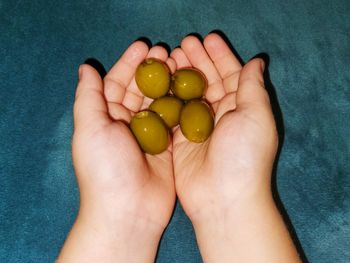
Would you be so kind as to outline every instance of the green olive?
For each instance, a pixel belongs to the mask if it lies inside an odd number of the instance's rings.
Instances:
[[[131,120],[130,125],[131,130],[136,138],[137,141],[143,151],[150,154],[157,154],[162,152],[166,150],[168,146],[169,139],[168,130],[165,124],[161,118],[155,113],[147,110],[135,114]]]
[[[165,96],[155,100],[150,104],[149,109],[157,113],[163,120],[169,128],[171,128],[179,124],[180,114],[183,104],[181,100],[173,96]]]
[[[192,100],[187,103],[182,109],[180,117],[180,127],[183,134],[188,140],[193,142],[200,143],[205,141],[211,134],[214,128],[214,120],[213,115],[211,110],[207,104],[199,100]]]
[[[207,81],[203,73],[197,69],[191,68],[183,68],[185,69],[180,69],[175,72],[172,77],[171,89],[174,94],[179,98],[185,100],[189,100],[198,98],[202,97],[206,89],[207,85]]]
[[[135,78],[138,87],[143,94],[147,97],[155,99],[163,96],[168,93],[170,86],[170,72],[166,64],[158,59],[152,58],[147,58],[138,66],[136,71]]]

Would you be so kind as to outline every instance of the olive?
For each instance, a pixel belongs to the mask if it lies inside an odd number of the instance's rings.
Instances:
[[[183,68],[185,69],[180,69],[175,72],[172,77],[171,88],[172,92],[179,98],[185,100],[189,100],[198,98],[202,97],[206,89],[207,83],[205,76],[202,72],[197,69],[191,68]]]
[[[149,109],[157,113],[163,120],[169,128],[171,128],[179,124],[180,115],[181,109],[183,104],[181,100],[173,96],[165,96],[155,100],[150,104]]]
[[[168,130],[165,124],[161,118],[155,113],[147,110],[136,113],[131,120],[130,125],[131,130],[135,137],[142,150],[147,153],[152,154],[157,154],[162,152],[166,150],[168,146],[169,139]]]
[[[170,86],[170,71],[166,64],[158,59],[152,58],[147,58],[137,67],[135,75],[135,79],[138,87],[143,94],[147,97],[155,99],[163,96],[168,93]]]
[[[191,100],[187,104],[183,106],[180,116],[180,127],[183,134],[188,140],[194,142],[198,143],[203,142],[210,136],[213,130],[214,126],[214,120],[213,115],[211,110],[207,104],[199,100]]]

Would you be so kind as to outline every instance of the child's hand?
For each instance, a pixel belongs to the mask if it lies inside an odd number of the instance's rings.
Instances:
[[[264,87],[263,72],[265,63],[260,59],[254,59],[242,67],[223,40],[216,34],[210,34],[204,41],[204,46],[196,37],[190,36],[183,40],[180,48],[174,50],[171,55],[176,61],[178,68],[192,66],[203,71],[207,77],[209,86],[205,96],[215,112],[215,119],[216,125],[212,136],[203,144],[192,143],[185,139],[179,129],[174,136],[173,150],[177,193],[186,212],[192,220],[200,219],[203,214],[210,214],[226,210],[240,202],[255,198],[260,198],[262,193],[266,194],[269,190],[271,172],[278,144],[278,138],[267,92]]]
[[[268,95],[265,89],[263,76],[264,62],[260,59],[253,59],[243,67],[220,36],[216,34],[209,34],[204,40],[204,46],[196,37],[188,36],[181,42],[181,47],[174,50],[171,55],[175,60],[178,68],[192,66],[200,69],[207,77],[209,85],[205,96],[215,112],[216,125],[210,138],[203,144],[192,143],[186,140],[178,128],[173,140],[173,154],[176,192],[185,211],[192,221],[201,253],[205,262],[300,262],[287,230],[274,204],[270,188],[271,173],[278,145],[278,137]]]
[[[106,250],[113,247],[114,260],[120,262],[145,262],[154,260],[159,239],[171,216],[175,201],[175,189],[174,185],[171,147],[160,155],[152,156],[142,152],[126,124],[130,119],[132,114],[147,106],[149,100],[145,99],[136,86],[134,75],[138,64],[147,57],[155,57],[167,62],[171,70],[175,69],[175,62],[168,55],[165,49],[158,46],[154,47],[149,51],[147,45],[140,40],[131,45],[120,59],[112,68],[103,81],[95,69],[88,65],[81,65],[80,70],[80,80],[78,85],[74,107],[73,161],[80,191],[81,204],[78,219],[66,243],[61,256],[61,260],[70,258],[74,262],[74,251],[78,254],[77,249],[68,251],[74,242],[81,250],[92,251],[91,247],[100,246]],[[94,251],[96,258],[86,252],[89,262],[103,262],[97,255],[108,255],[108,251]],[[89,241],[85,241],[84,236],[88,236]]]

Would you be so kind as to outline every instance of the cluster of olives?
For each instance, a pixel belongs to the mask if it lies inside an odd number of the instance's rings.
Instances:
[[[189,141],[199,143],[203,142],[209,137],[213,130],[214,126],[214,121],[213,114],[209,106],[201,99],[207,87],[207,82],[204,74],[197,69],[189,68],[179,69],[172,76],[169,69],[165,63],[154,58],[147,58],[137,67],[135,78],[138,87],[145,96],[154,99],[147,110],[140,111],[133,116],[130,123],[130,127],[138,143],[143,151],[150,154],[157,154],[162,152],[167,149],[169,141],[169,130],[180,124],[180,128],[183,134]],[[168,94],[171,89],[172,95]]]

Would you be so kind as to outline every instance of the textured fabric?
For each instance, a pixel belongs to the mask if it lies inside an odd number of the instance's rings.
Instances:
[[[153,43],[164,42],[172,48],[176,47],[184,36],[194,31],[203,36],[215,29],[223,30],[244,62],[258,53],[265,52],[270,56],[269,75],[280,107],[279,122],[283,143],[276,171],[276,184],[281,202],[308,261],[320,263],[332,262],[345,263],[350,262],[350,149],[350,1],[299,0],[291,1],[268,0],[264,1],[245,0],[191,1],[168,0],[144,1],[93,1],[89,0],[65,1],[20,1],[0,0],[0,262],[53,262],[59,251],[77,213],[79,197],[71,161],[70,144],[72,132],[72,108],[79,64],[91,57],[97,59],[108,70],[131,42],[142,36],[149,38]],[[157,262],[201,262],[192,226],[178,204],[173,217],[161,241]]]

